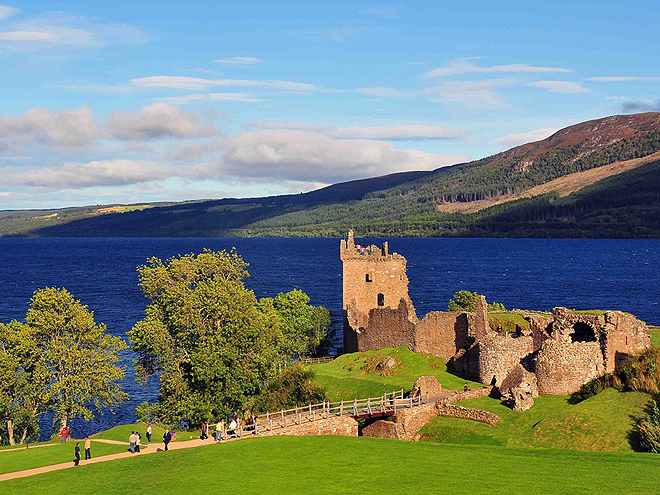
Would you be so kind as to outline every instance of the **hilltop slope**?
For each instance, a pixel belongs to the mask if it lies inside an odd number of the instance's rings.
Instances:
[[[660,112],[608,117],[574,125],[561,130],[546,139],[522,145],[483,159],[424,172],[409,172],[337,184],[304,194],[242,199],[229,199],[135,206],[126,209],[91,207],[41,211],[0,212],[0,235],[73,236],[339,236],[352,226],[362,235],[385,236],[427,236],[660,237],[659,161],[660,157]]]

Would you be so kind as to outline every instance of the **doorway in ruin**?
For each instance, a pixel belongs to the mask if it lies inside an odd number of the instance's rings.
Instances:
[[[595,332],[591,326],[582,322],[578,322],[573,325],[574,332],[571,335],[572,342],[596,342],[597,340]]]

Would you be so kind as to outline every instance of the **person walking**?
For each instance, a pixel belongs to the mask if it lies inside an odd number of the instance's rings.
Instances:
[[[170,431],[169,430],[166,430],[163,436],[163,440],[165,448],[163,449],[166,451],[168,451],[168,445],[170,442],[172,438]]]
[[[204,421],[201,427],[201,440],[203,441],[208,438],[207,431],[208,427],[208,423]]]
[[[85,460],[91,459],[91,441],[89,437],[87,435],[84,446],[85,452]]]
[[[146,434],[149,446],[151,443],[152,432],[152,428],[151,424],[149,424],[146,431]]]
[[[60,432],[61,438],[61,442],[62,444],[66,442],[67,432],[66,428],[64,427],[63,426]]]
[[[223,421],[219,421],[216,425],[216,428],[215,441],[222,441],[222,429],[224,424]]]
[[[79,465],[80,457],[80,451],[79,442],[77,442],[74,450],[75,456],[74,462],[74,466],[78,466]]]
[[[71,440],[71,428],[68,426],[67,425],[66,432],[66,442],[70,442]]]
[[[140,445],[141,437],[138,431],[136,431],[135,434],[135,452],[139,453],[140,451]]]
[[[134,453],[135,451],[135,433],[133,430],[129,438],[129,449],[131,453]]]
[[[468,385],[466,382],[464,385],[463,391],[466,392],[468,391]]]

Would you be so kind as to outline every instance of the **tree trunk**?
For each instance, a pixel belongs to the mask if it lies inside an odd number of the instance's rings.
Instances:
[[[61,420],[60,431],[67,426],[68,414],[66,411],[62,416]]]
[[[8,420],[7,423],[7,427],[9,440],[9,444],[10,446],[14,446],[15,445],[14,434],[13,424],[12,420]]]
[[[26,427],[23,431],[23,433],[21,439],[19,443],[19,445],[23,445],[24,441],[25,442],[28,430],[28,427]]]

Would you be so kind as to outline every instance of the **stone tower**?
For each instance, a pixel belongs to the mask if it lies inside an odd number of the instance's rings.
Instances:
[[[347,311],[349,305],[354,309],[353,314],[358,314],[363,321],[355,322],[358,328],[367,326],[369,313],[371,309],[388,307],[397,308],[401,299],[409,303],[413,313],[411,317],[416,320],[413,306],[408,294],[408,280],[406,272],[406,258],[396,253],[389,254],[387,241],[380,247],[374,245],[368,246],[360,246],[355,244],[354,235],[352,229],[348,234],[347,240],[340,240],[340,257],[343,263],[343,302],[344,324],[344,352],[357,352],[356,325],[349,325]]]

